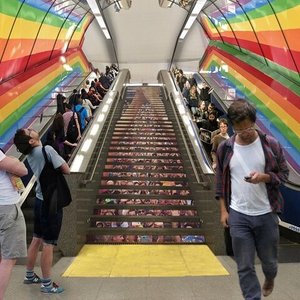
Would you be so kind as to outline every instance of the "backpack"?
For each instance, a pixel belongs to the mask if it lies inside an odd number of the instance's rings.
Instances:
[[[80,124],[81,126],[79,119],[80,119],[77,113],[75,112],[73,112],[73,114],[69,122],[67,129],[66,136],[66,140],[72,143],[78,142],[77,141],[78,135],[78,131],[76,123],[75,114],[77,114],[77,119],[79,123],[79,126],[81,129]]]
[[[64,207],[68,206],[71,203],[72,199],[69,187],[63,174],[59,169],[55,169],[52,164],[49,160],[46,153],[44,146],[42,150],[45,161],[45,165],[39,177],[39,180],[44,200],[43,205],[43,209],[46,215],[53,215],[55,214]]]

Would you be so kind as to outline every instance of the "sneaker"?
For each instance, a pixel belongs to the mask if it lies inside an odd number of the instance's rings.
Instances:
[[[47,294],[58,294],[63,292],[64,290],[65,289],[59,286],[54,282],[52,282],[52,285],[48,286],[44,286],[42,283],[41,288],[41,292]]]
[[[30,279],[25,276],[24,279],[23,283],[26,284],[37,284],[42,282],[39,276],[35,273],[34,272],[34,277],[31,279]]]
[[[53,282],[49,287],[47,287],[42,284],[41,287],[41,291],[42,293],[51,294],[57,294],[63,292],[64,290],[63,288],[58,286],[57,284]]]
[[[263,285],[262,292],[264,297],[265,297],[269,296],[272,292],[274,288],[274,279],[268,280],[266,279]]]

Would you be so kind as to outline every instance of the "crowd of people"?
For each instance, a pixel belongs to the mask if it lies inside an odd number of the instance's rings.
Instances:
[[[202,82],[199,86],[194,78],[185,76],[181,69],[174,69],[174,73],[178,86],[181,91],[187,106],[190,111],[192,119],[199,129],[199,134],[203,147],[211,160],[213,169],[216,169],[215,153],[218,146],[223,140],[229,138],[228,132],[228,123],[226,118],[221,110],[217,108],[215,104],[211,100],[211,94],[213,89],[208,86],[206,82]]]
[[[117,73],[117,66],[106,67],[106,73],[90,82],[86,81],[79,94],[76,89],[68,99],[62,94],[57,94],[57,111],[46,139],[46,146],[43,146],[39,133],[31,128],[22,128],[17,130],[14,137],[14,143],[18,151],[27,156],[28,166],[37,179],[35,204],[34,205],[34,218],[33,237],[28,249],[26,243],[26,225],[20,205],[20,194],[24,188],[22,177],[28,174],[28,168],[16,158],[8,156],[0,149],[0,241],[0,300],[4,300],[4,295],[17,258],[27,257],[26,270],[23,283],[27,285],[32,284],[40,284],[40,291],[45,294],[59,294],[65,289],[53,282],[51,276],[54,247],[57,243],[63,219],[63,210],[59,207],[53,210],[45,204],[43,190],[40,180],[40,176],[44,171],[48,162],[56,170],[55,174],[69,174],[70,170],[67,161],[72,150],[77,144],[94,111],[100,103]],[[40,263],[42,276],[40,278],[34,271],[38,254],[41,249]],[[73,119],[75,134],[69,135],[69,129]]]
[[[68,160],[73,150],[77,145],[87,125],[92,118],[95,112],[109,88],[118,73],[118,69],[114,64],[111,67],[107,66],[105,73],[101,72],[98,77],[97,77],[92,80],[86,80],[81,89],[74,89],[69,97],[67,98],[59,92],[56,97],[57,105],[57,110],[52,124],[47,134],[46,140],[46,144],[52,146],[64,159]]]

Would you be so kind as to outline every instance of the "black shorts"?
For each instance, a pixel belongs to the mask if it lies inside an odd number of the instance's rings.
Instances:
[[[55,245],[57,245],[57,242],[61,228],[63,215],[63,209],[59,210],[56,214],[47,215],[43,209],[43,201],[37,198],[35,199],[34,216],[34,231],[33,235],[34,237],[43,239],[44,243]]]

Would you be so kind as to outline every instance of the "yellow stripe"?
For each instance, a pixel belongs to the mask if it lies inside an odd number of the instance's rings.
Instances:
[[[57,68],[54,71],[47,76],[43,77],[43,79],[39,81],[37,80],[32,86],[32,87],[28,89],[21,94],[1,109],[0,122],[3,122],[7,116],[8,116],[18,109],[21,106],[33,95],[37,93],[38,90],[47,85],[52,79],[56,77],[58,73],[59,73]],[[37,75],[29,79],[33,81],[34,83],[34,78],[40,78],[40,74],[37,74]],[[22,89],[22,86],[20,84],[19,89]]]
[[[18,96],[1,109],[0,122],[2,122],[11,114],[15,111],[27,101],[33,95],[37,93],[41,88],[45,86],[59,74],[63,72],[64,70],[62,66],[58,66],[55,70],[46,76],[41,80],[35,81],[35,78],[40,78],[41,74],[40,73],[29,79],[36,83],[32,85],[33,86],[22,93],[18,95],[19,91],[22,90],[22,84],[15,87],[8,92],[10,93],[14,93]],[[84,65],[80,56],[76,55],[74,58],[70,59],[69,64],[71,66],[79,61],[81,65]],[[5,97],[5,94],[0,97]]]
[[[230,275],[227,271],[216,257],[206,245],[85,245],[62,276],[67,277],[165,277],[206,276],[213,276]]]
[[[283,30],[294,29],[299,29],[300,4],[295,7],[281,12],[277,14],[280,24]],[[268,15],[268,16],[257,18],[253,18],[250,20],[256,32],[264,31],[268,30],[269,31],[276,31],[280,30],[277,20],[274,15]],[[230,23],[234,31],[245,31],[252,30],[249,21],[244,21],[246,22]]]
[[[10,32],[12,25],[14,21],[14,18],[1,13],[0,14],[0,38],[3,39],[7,39],[8,36]]]

